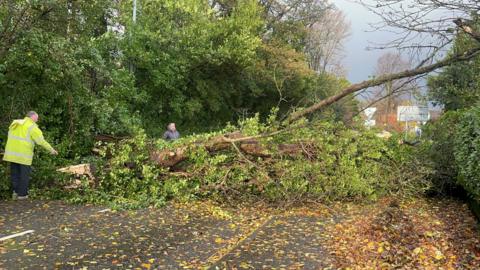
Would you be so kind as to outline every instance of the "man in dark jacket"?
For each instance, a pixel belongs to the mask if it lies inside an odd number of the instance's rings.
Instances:
[[[179,132],[176,129],[175,123],[169,123],[167,127],[167,131],[164,133],[163,138],[168,141],[172,141],[178,139],[180,136]]]

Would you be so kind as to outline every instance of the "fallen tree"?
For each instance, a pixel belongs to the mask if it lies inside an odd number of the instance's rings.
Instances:
[[[257,199],[290,203],[303,200],[328,201],[333,200],[356,200],[373,199],[384,194],[400,193],[404,194],[421,193],[430,186],[423,176],[429,171],[422,166],[412,148],[399,145],[397,136],[389,139],[379,137],[375,131],[364,129],[361,125],[348,127],[341,123],[330,121],[299,121],[280,131],[269,130],[270,126],[261,123],[258,117],[239,124],[232,133],[232,128],[224,130],[224,135],[218,133],[189,136],[175,142],[153,141],[141,132],[132,138],[115,143],[99,146],[101,156],[95,165],[97,169],[95,185],[88,185],[85,181],[77,184],[78,189],[68,191],[90,202],[98,200],[126,204],[136,202],[135,206],[151,205],[173,198],[189,198],[193,197]]]

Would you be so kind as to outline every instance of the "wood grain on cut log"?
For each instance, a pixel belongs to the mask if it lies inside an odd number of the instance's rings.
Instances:
[[[172,167],[183,161],[187,158],[187,154],[186,152],[187,148],[185,145],[184,147],[178,148],[174,150],[154,150],[150,152],[150,160],[154,162],[158,165],[162,167]]]
[[[91,186],[96,184],[95,171],[95,167],[91,164],[78,164],[80,165],[75,165],[64,167],[56,170],[59,172],[67,173],[75,176],[77,178],[73,180],[73,182],[66,186],[63,187],[66,189],[75,189],[81,186],[83,182],[78,179],[78,178],[86,175]]]
[[[84,175],[88,176],[90,179],[94,179],[95,178],[94,175],[95,170],[93,166],[90,164],[81,164],[77,165],[74,165],[65,167],[58,169],[57,170],[57,171],[74,175],[80,175],[78,176]]]

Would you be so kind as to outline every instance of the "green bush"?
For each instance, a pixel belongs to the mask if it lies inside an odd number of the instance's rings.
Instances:
[[[462,115],[457,126],[458,127],[457,134],[455,138],[454,151],[455,160],[458,170],[458,183],[464,187],[475,200],[480,201],[480,125],[480,105],[469,110]]]
[[[423,156],[426,163],[430,163],[433,170],[430,176],[433,185],[433,189],[431,189],[437,193],[449,193],[457,188],[457,176],[458,172],[454,157],[455,139],[457,135],[457,129],[456,127],[462,114],[461,111],[449,111],[442,115],[442,117],[437,121],[426,125],[424,131],[424,144],[418,153]]]

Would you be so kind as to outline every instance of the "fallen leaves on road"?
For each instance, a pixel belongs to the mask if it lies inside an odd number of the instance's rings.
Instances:
[[[335,256],[336,263],[339,268],[362,269],[390,269],[394,268],[411,269],[480,269],[480,238],[476,228],[476,221],[465,204],[454,200],[422,199],[400,202],[394,199],[385,199],[372,206],[360,206],[350,209],[347,219],[340,223],[327,227],[328,246],[331,255]]]
[[[49,208],[41,202],[4,202],[2,208],[4,219],[3,234],[9,234],[34,228],[36,233],[0,242],[0,269],[64,269],[68,268],[81,269],[125,268],[132,269],[395,269],[480,269],[480,237],[476,228],[476,221],[465,204],[454,200],[418,199],[406,201],[384,199],[375,204],[359,205],[348,203],[336,203],[328,205],[312,203],[286,209],[257,204],[231,207],[207,201],[201,202],[173,203],[161,209],[143,209],[132,211],[113,211],[101,212],[95,207],[66,205],[60,202],[49,202]]]

